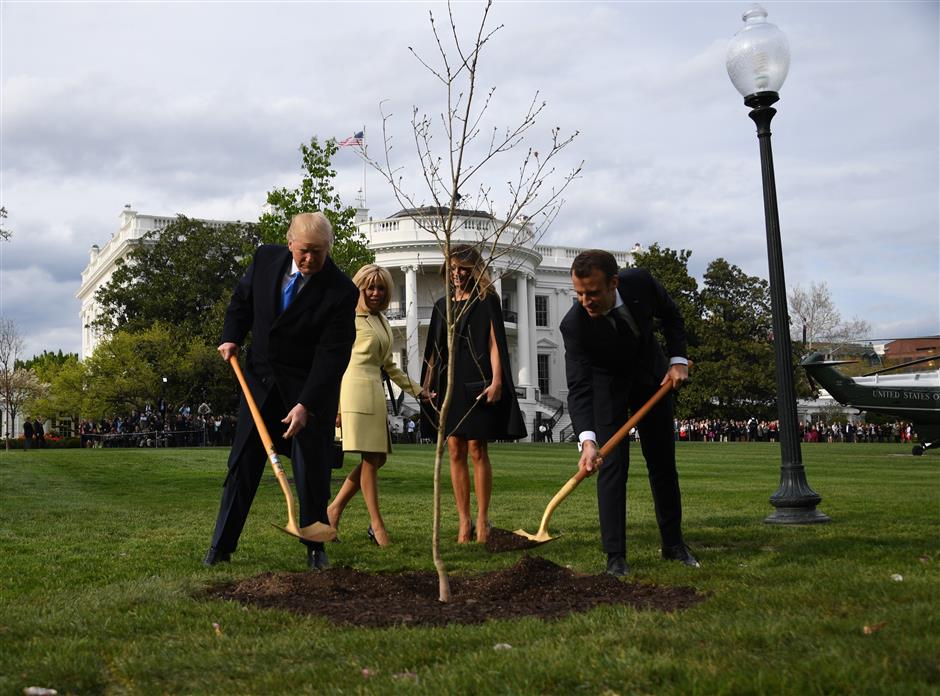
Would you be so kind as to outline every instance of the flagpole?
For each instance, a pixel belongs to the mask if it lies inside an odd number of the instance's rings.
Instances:
[[[366,128],[363,124],[363,163],[363,207],[367,207],[366,182],[367,156],[366,133]]]

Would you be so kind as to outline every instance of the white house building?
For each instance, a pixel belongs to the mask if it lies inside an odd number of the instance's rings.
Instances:
[[[175,220],[174,216],[162,216],[142,215],[131,209],[131,205],[125,205],[119,217],[119,227],[103,247],[94,244],[90,250],[88,264],[81,274],[81,284],[76,296],[81,302],[80,314],[82,333],[81,359],[91,355],[100,337],[92,325],[99,315],[100,309],[95,299],[96,292],[109,282],[116,268],[117,261],[125,257],[133,246],[139,243],[142,237],[149,232],[161,230]],[[210,225],[219,228],[231,223],[226,221],[208,220],[200,220]]]
[[[486,239],[484,255],[490,262],[490,273],[503,304],[510,356],[520,403],[531,438],[536,431],[536,421],[548,420],[556,440],[571,433],[564,406],[567,394],[564,365],[564,349],[559,327],[562,318],[576,299],[570,282],[570,265],[581,248],[538,243],[526,222],[509,225],[499,239],[492,238],[500,222],[487,213],[475,211],[459,211],[452,236],[454,242],[478,243]],[[443,295],[443,251],[431,231],[436,215],[429,209],[402,211],[384,219],[370,219],[367,209],[360,207],[357,214],[357,225],[375,254],[376,263],[388,269],[396,286],[387,314],[394,333],[393,353],[395,362],[414,379],[419,379],[427,331],[434,302]],[[173,218],[141,215],[128,208],[122,212],[120,228],[102,250],[92,246],[89,264],[83,273],[80,292],[83,333],[82,358],[91,353],[98,338],[88,326],[97,315],[94,292],[111,278],[115,263],[144,232],[166,226]],[[631,251],[613,251],[620,266],[629,266],[640,247],[636,244]],[[412,396],[404,396],[405,413],[412,413],[418,407]],[[208,221],[223,226],[223,221]]]

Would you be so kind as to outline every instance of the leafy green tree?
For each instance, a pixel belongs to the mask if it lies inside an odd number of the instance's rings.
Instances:
[[[332,185],[337,172],[331,168],[331,160],[338,150],[335,140],[329,139],[321,144],[314,135],[308,144],[301,144],[303,176],[299,187],[292,189],[284,187],[269,192],[267,196],[267,210],[260,218],[258,224],[261,241],[271,244],[284,244],[288,227],[293,216],[302,212],[323,212],[333,226],[334,240],[331,256],[336,264],[351,277],[361,266],[374,262],[374,254],[368,247],[368,240],[357,228],[355,222],[356,209],[344,205]]]
[[[85,389],[85,369],[76,353],[64,353],[60,350],[57,354],[47,351],[24,362],[34,370],[45,389],[25,404],[30,413],[44,414],[50,417],[68,415],[77,420],[81,413]]]
[[[78,353],[64,353],[61,349],[56,352],[45,350],[40,354],[19,362],[19,366],[33,371],[42,387],[32,394],[24,405],[25,412],[53,418],[60,415],[79,416],[83,389],[83,371],[80,366]],[[77,380],[66,382],[63,375],[78,376]]]
[[[703,312],[700,343],[696,351],[697,362],[693,379],[683,393],[682,398],[687,408],[697,415],[725,419],[776,418],[776,394],[775,363],[772,339],[772,319],[768,284],[765,280],[745,274],[741,269],[719,257],[710,263],[704,277],[704,286],[700,295]]]
[[[78,353],[64,353],[61,349],[56,352],[45,350],[40,354],[28,359],[17,362],[17,366],[34,370],[39,378],[47,381],[58,368],[74,360],[78,360]]]
[[[114,331],[136,332],[146,330],[156,322],[162,322],[175,327],[181,337],[199,337],[208,345],[215,345],[221,326],[220,318],[234,286],[243,273],[258,242],[257,229],[251,224],[234,223],[219,227],[183,216],[179,216],[163,230],[147,233],[123,260],[119,260],[111,280],[96,293],[96,299],[102,310],[95,324],[107,333]]]
[[[148,403],[155,407],[161,397],[173,408],[183,404],[196,405],[203,401],[210,402],[214,412],[232,411],[237,400],[234,383],[228,373],[229,368],[219,357],[214,347],[207,345],[197,337],[185,337],[165,324],[157,323],[147,329],[136,332],[118,331],[101,343],[85,362],[83,415],[94,418],[107,417],[145,408]]]

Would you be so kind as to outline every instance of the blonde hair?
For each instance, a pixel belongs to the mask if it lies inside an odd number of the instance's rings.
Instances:
[[[495,290],[482,256],[475,247],[465,244],[451,246],[450,251],[451,268],[456,264],[470,268],[477,294],[481,299]],[[441,270],[442,276],[446,275],[446,263]],[[451,279],[447,279],[449,285]]]
[[[390,272],[386,269],[375,264],[367,264],[359,269],[353,277],[353,282],[360,290],[360,298],[357,307],[358,310],[366,310],[364,299],[364,291],[378,279],[385,285],[386,292],[384,301],[378,311],[383,311],[389,307],[394,288],[394,284]]]
[[[320,211],[309,213],[299,213],[293,216],[287,232],[287,242],[295,240],[310,242],[315,236],[325,238],[331,249],[333,242],[333,230],[329,219]]]

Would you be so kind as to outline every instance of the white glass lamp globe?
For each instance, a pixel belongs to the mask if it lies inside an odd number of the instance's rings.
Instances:
[[[726,61],[726,65],[729,76],[736,89],[745,97],[762,92],[778,92],[787,75],[790,61],[790,54],[788,42],[783,32],[773,24],[766,21],[767,13],[760,5],[753,5],[742,16],[745,24],[730,41]]]

